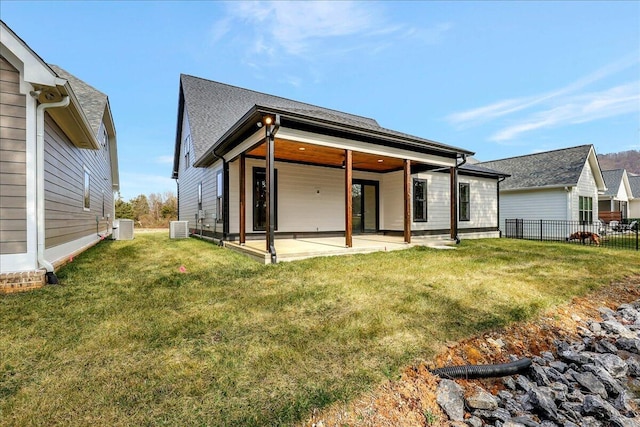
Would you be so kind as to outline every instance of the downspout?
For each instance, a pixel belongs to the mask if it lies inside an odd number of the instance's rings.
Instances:
[[[37,235],[37,259],[39,268],[46,268],[46,280],[48,284],[59,284],[58,280],[55,275],[53,265],[44,258],[45,246],[45,205],[44,182],[44,118],[45,110],[53,108],[67,107],[70,102],[69,97],[65,95],[60,102],[46,103],[42,103],[37,106],[36,113],[36,217],[37,225],[36,229]],[[41,91],[32,91],[30,95],[37,99]]]
[[[498,178],[497,183],[497,223],[500,239],[502,236],[502,231],[500,223],[500,183],[504,181],[507,177],[503,176]]]
[[[455,228],[455,237],[454,239],[457,245],[460,243],[458,222],[459,214],[459,201],[458,186],[459,188],[458,179],[458,171],[460,166],[464,165],[467,161],[466,154],[462,154],[462,162],[457,164],[457,156],[456,159],[456,165],[454,169],[454,186],[453,190],[455,193],[454,197],[455,205],[455,209],[456,211],[454,216]]]

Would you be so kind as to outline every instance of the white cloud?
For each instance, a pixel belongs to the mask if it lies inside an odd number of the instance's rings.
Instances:
[[[451,23],[442,23],[429,28],[416,28],[400,23],[390,22],[381,4],[369,2],[347,1],[264,1],[262,2],[233,2],[228,5],[227,14],[213,24],[211,31],[211,39],[214,44],[230,34],[232,30],[237,27],[238,37],[249,37],[249,41],[245,40],[248,55],[260,54],[275,57],[287,55],[308,60],[312,60],[319,55],[329,55],[355,49],[375,53],[390,38],[396,39],[411,38],[427,44],[440,43],[443,34],[451,28]]]
[[[174,158],[172,155],[162,155],[164,156],[159,156],[155,158],[155,163],[162,164],[173,164]]]
[[[640,112],[640,81],[614,87],[603,91],[584,94],[564,98],[560,105],[529,115],[516,124],[501,130],[491,136],[491,140],[499,142],[510,140],[523,133],[536,129],[589,122],[594,120],[636,112]]]
[[[626,56],[615,62],[607,65],[586,76],[559,89],[537,95],[503,100],[481,107],[448,115],[446,120],[453,124],[463,128],[484,123],[500,117],[505,116],[550,101],[554,100],[577,91],[586,87],[590,84],[637,64],[640,60],[635,53]]]

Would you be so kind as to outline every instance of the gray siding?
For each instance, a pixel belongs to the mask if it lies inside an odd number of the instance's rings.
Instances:
[[[21,94],[19,89],[20,81],[19,71],[0,56],[0,220],[0,254],[12,254],[23,253],[27,252],[26,213],[26,96]]]
[[[87,236],[106,232],[112,219],[108,217],[113,210],[113,196],[108,147],[95,150],[80,149],[72,145],[66,136],[47,114],[45,120],[45,217],[46,239],[45,246],[49,248]],[[90,210],[84,210],[84,168],[90,173]]]

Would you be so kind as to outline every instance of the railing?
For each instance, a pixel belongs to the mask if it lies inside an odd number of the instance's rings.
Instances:
[[[562,241],[571,243],[604,247],[639,250],[639,239],[640,219],[626,219],[620,222],[613,221],[609,224],[599,221],[588,223],[577,221],[551,220],[506,219],[505,224],[505,230],[503,230],[503,237],[520,239],[544,241]]]

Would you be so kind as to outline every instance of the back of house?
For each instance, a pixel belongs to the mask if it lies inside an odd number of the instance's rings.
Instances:
[[[2,96],[0,102],[0,198],[0,292],[11,292],[40,287],[46,282],[56,283],[55,269],[76,254],[95,244],[111,233],[114,213],[114,193],[119,187],[116,134],[107,96],[58,66],[48,64],[4,23],[0,21],[1,38],[0,63],[0,79]]]

